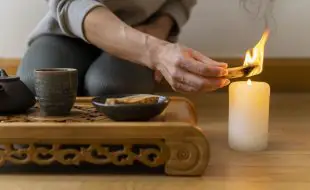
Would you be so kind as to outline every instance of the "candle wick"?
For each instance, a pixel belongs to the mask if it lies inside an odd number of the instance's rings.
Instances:
[[[252,85],[252,83],[251,79],[248,79],[247,83],[248,85]]]

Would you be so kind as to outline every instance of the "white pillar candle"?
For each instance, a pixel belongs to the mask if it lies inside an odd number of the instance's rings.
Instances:
[[[229,86],[229,125],[228,136],[229,146],[233,149],[239,151],[261,151],[267,148],[268,144],[269,113],[270,91],[270,87],[268,83],[262,82],[251,82],[251,80],[246,81],[234,82]]]

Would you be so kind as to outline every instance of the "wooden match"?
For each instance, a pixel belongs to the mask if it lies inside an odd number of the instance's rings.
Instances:
[[[254,73],[258,68],[260,66],[256,65],[250,65],[246,66],[242,66],[238,67],[228,68],[228,76],[227,78],[231,79],[238,78],[249,77],[255,75]]]

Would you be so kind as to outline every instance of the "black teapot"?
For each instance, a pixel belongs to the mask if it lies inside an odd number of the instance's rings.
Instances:
[[[14,77],[8,76],[4,69],[0,69],[0,114],[22,113],[27,111],[30,108],[35,105],[36,102],[35,97],[25,84],[21,81],[19,77],[15,76]]]

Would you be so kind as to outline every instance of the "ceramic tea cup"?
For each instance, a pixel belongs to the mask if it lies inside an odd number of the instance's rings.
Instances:
[[[40,112],[41,116],[62,116],[69,115],[74,104],[76,99],[77,94],[78,80],[78,72],[76,69],[68,68],[48,68],[46,69],[41,69],[35,70],[35,88],[36,96],[40,106]]]

